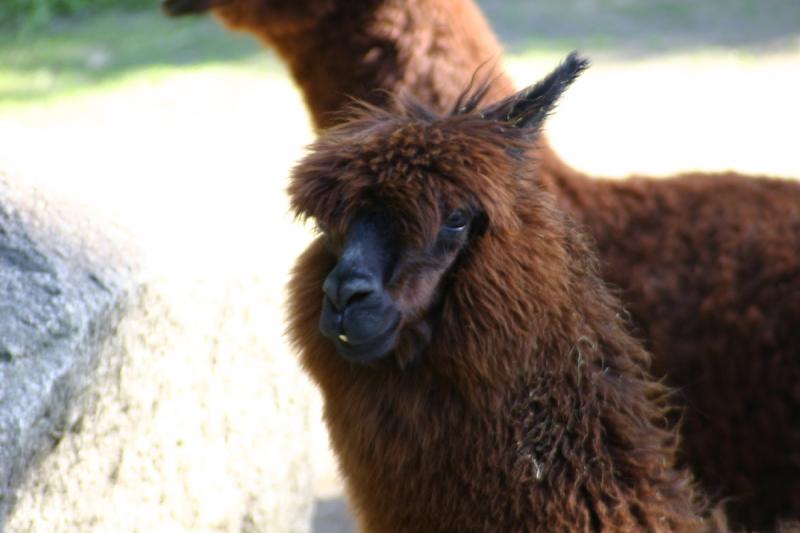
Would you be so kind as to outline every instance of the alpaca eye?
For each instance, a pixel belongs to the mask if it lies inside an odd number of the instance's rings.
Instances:
[[[458,209],[451,212],[446,218],[444,223],[447,228],[453,230],[460,230],[464,228],[470,220],[466,211],[461,209]]]

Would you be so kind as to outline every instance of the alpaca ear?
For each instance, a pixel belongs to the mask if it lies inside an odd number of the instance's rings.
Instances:
[[[560,96],[571,84],[589,65],[589,61],[579,56],[576,52],[571,52],[559,66],[544,79],[514,95],[485,108],[481,113],[482,118],[504,122],[516,128],[522,128],[538,130],[549,112],[553,109]]]

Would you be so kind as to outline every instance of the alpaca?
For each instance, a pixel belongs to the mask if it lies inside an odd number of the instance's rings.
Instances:
[[[304,365],[324,394],[326,423],[363,531],[699,531],[711,526],[703,520],[707,510],[687,471],[676,466],[677,429],[666,424],[667,389],[647,375],[649,355],[626,331],[623,309],[601,280],[590,242],[532,173],[531,149],[546,114],[587,63],[573,54],[542,82],[494,105],[477,109],[489,88],[480,88],[462,98],[452,113],[443,117],[419,105],[406,104],[395,112],[366,105],[353,119],[324,133],[294,170],[288,189],[297,216],[315,220],[323,233],[298,260],[289,288],[289,336]]]
[[[800,517],[800,421],[795,413],[800,412],[800,336],[798,226],[799,192],[796,184],[772,179],[755,179],[733,174],[691,174],[663,180],[635,178],[624,181],[593,179],[565,165],[542,138],[539,142],[537,179],[562,209],[589,231],[599,252],[602,278],[616,287],[636,327],[635,335],[644,339],[654,358],[652,371],[677,390],[675,399],[682,405],[682,458],[710,494],[727,499],[731,523],[752,529],[769,529],[778,517]],[[321,130],[343,120],[342,110],[353,97],[384,106],[389,93],[407,93],[439,113],[451,107],[477,69],[500,58],[500,45],[471,0],[200,0],[164,0],[165,9],[173,13],[212,9],[229,27],[252,32],[280,53],[301,88],[315,124]],[[485,99],[490,102],[514,93],[510,79],[499,71]]]

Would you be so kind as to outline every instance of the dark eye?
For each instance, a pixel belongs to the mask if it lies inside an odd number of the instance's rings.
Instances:
[[[469,221],[469,215],[464,209],[458,209],[453,211],[449,214],[445,220],[444,224],[448,229],[455,230],[461,230],[465,228]]]

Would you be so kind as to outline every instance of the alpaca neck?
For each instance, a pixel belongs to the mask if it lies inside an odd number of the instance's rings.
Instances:
[[[336,115],[355,98],[382,105],[390,93],[408,93],[435,110],[446,111],[469,83],[473,73],[482,67],[485,76],[494,68],[500,73],[501,48],[481,13],[471,0],[383,0],[361,1],[338,0],[326,1],[298,0],[296,7],[279,9],[260,5],[261,14],[240,13],[220,8],[217,12],[229,26],[252,32],[275,49],[287,63],[294,79],[301,88],[316,128],[325,128],[340,121]],[[513,85],[508,77],[501,73],[493,84],[491,100],[513,94]]]

